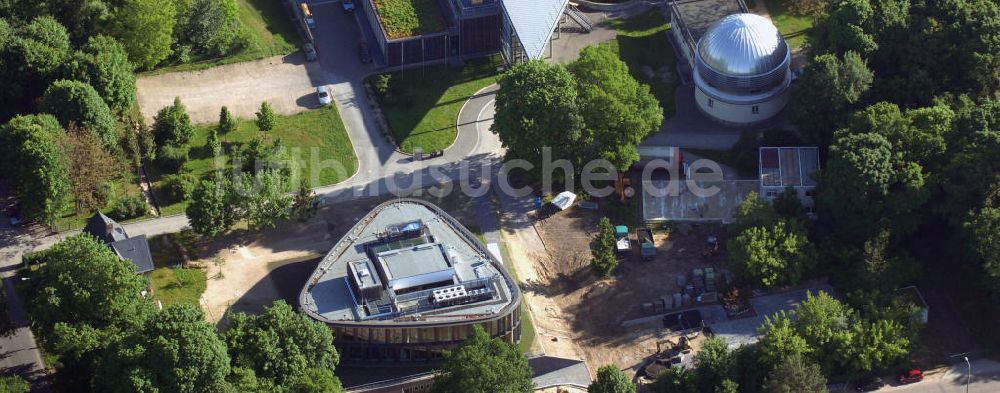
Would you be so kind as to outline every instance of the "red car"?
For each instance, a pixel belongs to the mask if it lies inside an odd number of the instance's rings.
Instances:
[[[908,384],[918,382],[924,380],[924,375],[922,371],[914,368],[903,372],[899,374],[897,378],[900,384]]]

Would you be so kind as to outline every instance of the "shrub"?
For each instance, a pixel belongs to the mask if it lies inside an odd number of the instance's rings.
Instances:
[[[148,206],[143,198],[139,196],[126,196],[118,199],[113,205],[108,214],[115,220],[123,220],[140,217],[144,215],[148,212]]]
[[[166,197],[173,201],[183,201],[189,198],[197,182],[197,178],[193,174],[187,173],[175,174],[165,176],[161,186],[161,190]]]
[[[176,147],[167,145],[162,147],[157,155],[157,164],[162,171],[170,173],[176,172],[188,161],[189,148],[185,147]]]

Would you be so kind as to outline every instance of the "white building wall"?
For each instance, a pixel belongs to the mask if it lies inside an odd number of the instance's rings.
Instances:
[[[788,88],[770,99],[762,102],[749,104],[740,104],[725,102],[708,96],[701,88],[696,86],[695,97],[698,108],[706,115],[722,123],[734,125],[747,125],[761,122],[769,119],[779,113],[786,106],[788,99]],[[755,114],[754,106],[758,107]]]

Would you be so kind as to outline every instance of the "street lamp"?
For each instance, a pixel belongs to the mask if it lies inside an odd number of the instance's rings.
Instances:
[[[971,364],[967,356],[965,356],[964,359],[967,364],[967,370],[968,368],[967,376],[966,393],[970,392],[969,391],[969,387],[971,379]]]

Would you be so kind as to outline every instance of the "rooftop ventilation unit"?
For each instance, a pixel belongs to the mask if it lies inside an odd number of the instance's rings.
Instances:
[[[432,293],[433,300],[435,304],[441,304],[454,303],[468,297],[468,293],[463,285],[454,286],[433,290]]]

